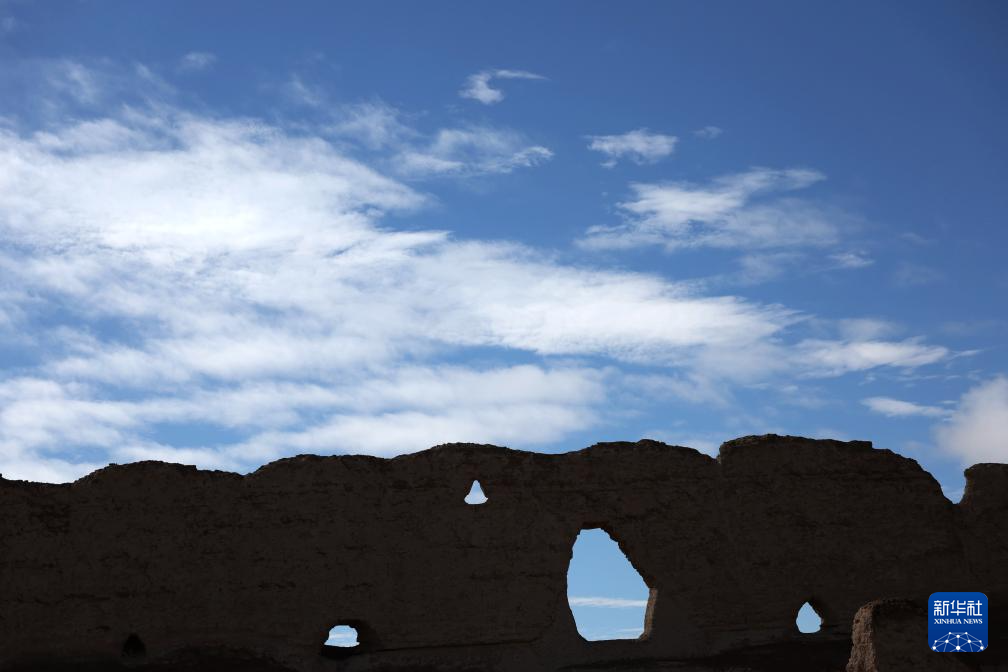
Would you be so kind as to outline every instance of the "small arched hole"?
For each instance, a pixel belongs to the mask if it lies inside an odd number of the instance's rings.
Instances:
[[[472,505],[478,505],[483,504],[488,501],[488,498],[486,497],[478,480],[474,480],[470,490],[464,499],[465,503]]]
[[[639,639],[645,634],[648,606],[652,591],[617,544],[603,529],[582,529],[575,542],[568,572],[568,602],[578,631],[585,640]]]
[[[325,643],[326,647],[352,648],[359,645],[358,634],[357,630],[353,627],[348,625],[337,625],[330,629],[328,637]]]
[[[809,602],[805,602],[798,612],[796,619],[796,624],[799,632],[807,634],[815,633],[820,631],[822,624],[822,618]]]
[[[122,656],[128,658],[143,658],[146,654],[146,648],[143,642],[135,633],[131,633],[124,642],[122,648]]]

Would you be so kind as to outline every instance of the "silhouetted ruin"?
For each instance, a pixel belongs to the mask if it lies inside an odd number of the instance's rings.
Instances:
[[[602,444],[567,454],[538,454],[485,445],[452,444],[390,459],[361,456],[299,456],[270,463],[247,476],[159,462],[109,466],[68,485],[0,480],[0,670],[200,669],[329,671],[398,670],[504,671],[569,670],[763,670],[842,671],[1007,669],[1008,573],[1008,465],[983,463],[969,468],[962,503],[950,503],[934,478],[912,460],[862,441],[844,442],[769,435],[728,441],[715,459],[692,449],[648,441]],[[651,590],[641,639],[587,642],[577,633],[567,598],[567,574],[573,542],[582,529],[599,527],[611,534]],[[985,591],[995,611],[990,650],[969,654],[934,654],[926,650],[925,601],[933,591]],[[821,631],[798,633],[794,616],[806,601],[824,618]],[[331,627],[351,625],[360,640],[352,649],[323,646]],[[474,506],[463,501],[476,479],[489,501]]]

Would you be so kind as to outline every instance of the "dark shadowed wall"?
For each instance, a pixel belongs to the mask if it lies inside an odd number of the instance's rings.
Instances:
[[[536,670],[618,661],[716,660],[745,652],[798,650],[802,647],[849,651],[854,613],[877,597],[922,600],[936,590],[976,590],[1008,598],[1008,466],[987,464],[970,467],[963,503],[955,506],[915,461],[865,443],[769,436],[728,441],[716,460],[691,449],[651,442],[600,444],[578,452],[550,456],[484,445],[452,444],[392,459],[302,456],[273,462],[246,476],[155,462],[110,466],[66,486],[0,480],[0,666],[12,668],[60,663],[146,665],[216,658],[302,670],[427,669]],[[566,576],[576,535],[589,527],[602,527],[615,539],[652,590],[646,632],[640,640],[588,643],[578,635],[566,598]],[[328,631],[336,623],[356,626],[362,643],[350,652],[322,650]],[[823,631],[805,636],[795,630],[795,612],[809,600],[824,618]],[[476,478],[490,500],[476,507],[462,502]]]

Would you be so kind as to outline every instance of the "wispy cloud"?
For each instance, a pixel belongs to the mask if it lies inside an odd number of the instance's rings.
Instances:
[[[0,85],[11,87],[25,94],[4,100],[5,125],[33,128],[41,132],[72,117],[87,121],[96,121],[109,107],[140,108],[173,100],[176,94],[174,87],[156,72],[143,64],[104,63],[98,68],[70,59],[22,59],[10,58],[0,70]]]
[[[0,259],[6,279],[27,291],[9,309],[18,329],[36,330],[42,363],[31,378],[13,384],[0,423],[0,461],[5,475],[50,479],[90,470],[92,461],[74,467],[42,457],[57,446],[103,446],[108,459],[159,456],[236,469],[277,457],[279,446],[320,451],[349,450],[390,454],[462,439],[530,444],[552,440],[595,423],[606,395],[598,369],[545,366],[449,370],[433,363],[403,368],[451,347],[487,346],[544,354],[600,355],[621,360],[663,359],[678,351],[776,332],[785,322],[780,311],[731,300],[691,296],[653,277],[563,266],[518,245],[453,241],[438,231],[395,232],[374,226],[383,212],[422,209],[426,197],[340,154],[328,143],[251,120],[218,120],[160,107],[158,112],[71,123],[43,134],[0,133],[0,161],[7,185],[0,193],[1,237],[10,244]],[[167,446],[157,440],[156,427],[192,421],[239,428],[244,438],[218,446]],[[117,324],[130,338],[95,339],[89,324]],[[43,327],[33,318],[40,306],[59,307],[62,323]]]
[[[724,132],[720,127],[709,125],[694,131],[695,136],[702,139],[714,139],[718,137]]]
[[[573,607],[623,608],[643,608],[647,606],[648,600],[605,597],[586,597],[570,596],[568,598],[569,604]]]
[[[876,318],[846,318],[838,321],[837,326],[840,332],[845,338],[862,341],[877,340],[894,335],[900,331],[899,325],[887,320]]]
[[[554,156],[551,149],[531,141],[522,133],[510,129],[476,124],[438,129],[429,133],[416,128],[409,114],[380,100],[343,104],[334,103],[323,88],[294,77],[285,86],[287,93],[297,104],[315,108],[323,115],[318,127],[326,136],[363,148],[373,163],[400,177],[413,180],[431,178],[470,178],[475,176],[507,174],[518,169],[532,168],[550,160]]]
[[[179,60],[179,70],[186,72],[203,71],[209,69],[216,63],[217,59],[215,54],[208,52],[193,51],[186,54]]]
[[[627,158],[639,164],[653,163],[672,154],[675,148],[678,138],[674,136],[651,132],[647,129],[642,128],[617,135],[599,135],[587,136],[590,141],[588,146],[590,150],[604,154],[608,158],[602,165],[613,168],[619,159]]]
[[[354,141],[372,150],[391,148],[401,151],[419,138],[420,132],[405,122],[403,113],[399,109],[380,101],[371,101],[338,106],[334,109],[331,123],[325,127],[328,132]]]
[[[809,372],[819,376],[840,375],[855,371],[863,371],[882,366],[886,366],[910,369],[942,361],[951,355],[945,347],[928,345],[917,339],[908,339],[903,341],[859,340],[846,341],[809,339],[797,344],[795,355]]]
[[[652,245],[671,251],[688,247],[763,248],[824,245],[834,242],[839,235],[833,219],[839,217],[810,202],[782,196],[790,192],[799,191],[825,179],[820,172],[804,169],[775,170],[758,168],[747,172],[718,177],[705,184],[683,182],[631,184],[633,198],[618,204],[626,217],[625,223],[613,226],[596,226],[589,229],[581,244],[590,248],[624,248]]]
[[[317,108],[322,106],[328,102],[328,98],[322,88],[307,82],[303,79],[301,75],[294,73],[287,81],[283,88],[287,98],[295,103],[309,107]]]
[[[425,212],[431,197],[348,154],[332,132],[253,119],[195,114],[162,99],[83,118],[71,113],[41,130],[0,129],[0,296],[3,300],[0,337],[31,363],[0,378],[0,471],[10,478],[69,480],[105,462],[155,457],[243,471],[292,451],[401,453],[456,439],[531,445],[554,442],[607,419],[631,366],[651,366],[699,391],[772,380],[776,376],[824,376],[885,366],[910,368],[941,360],[946,350],[912,339],[894,342],[842,334],[812,341],[800,332],[806,316],[782,306],[702,293],[695,287],[647,274],[577,266],[518,243],[468,240],[431,228],[395,229],[387,216]],[[389,115],[373,129],[375,147],[419,146],[427,156],[501,172],[538,159],[523,139],[477,128],[440,131],[433,139],[399,138]],[[60,66],[61,75],[82,84],[102,80],[102,73]],[[189,441],[164,438],[192,425],[213,429]],[[151,72],[132,74],[156,95]],[[465,356],[474,347],[484,353],[478,361]]]
[[[936,427],[935,434],[939,447],[948,453],[959,457],[966,465],[981,462],[1008,462],[1008,378],[999,376],[970,389],[962,396],[948,421]]]
[[[850,269],[856,269],[868,267],[874,264],[874,260],[872,259],[863,252],[857,251],[847,251],[829,255],[829,259],[835,264],[837,268]]]
[[[791,270],[793,266],[801,261],[801,256],[793,252],[775,252],[748,254],[743,255],[737,260],[735,272],[727,279],[745,285],[757,284],[774,280]]]
[[[530,72],[522,70],[496,69],[498,70],[484,70],[469,76],[459,93],[460,97],[476,100],[487,105],[499,103],[504,99],[504,92],[491,86],[491,82],[496,79],[545,80],[543,76]]]
[[[63,60],[47,64],[43,71],[50,89],[64,93],[79,103],[89,105],[97,102],[102,91],[102,87],[100,83],[102,76],[76,62],[68,60]]]
[[[861,401],[872,411],[891,417],[910,417],[914,416],[937,417],[943,417],[950,414],[949,409],[936,406],[923,405],[887,397],[870,397]]]
[[[940,270],[924,265],[912,262],[903,261],[898,264],[893,273],[893,279],[896,285],[903,287],[918,287],[936,283],[945,278],[944,275]]]
[[[533,167],[552,158],[553,152],[544,146],[530,144],[518,133],[486,127],[441,129],[429,144],[406,149],[400,153],[394,163],[399,174],[411,177],[474,175],[508,173],[518,168]]]

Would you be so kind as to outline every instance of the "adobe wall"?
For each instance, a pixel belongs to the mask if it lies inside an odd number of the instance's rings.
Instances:
[[[843,442],[768,435],[727,441],[716,460],[694,450],[651,442],[599,444],[578,452],[548,455],[483,445],[453,444],[391,459],[356,456],[303,456],[275,461],[246,476],[157,462],[110,466],[65,486],[0,480],[0,670],[60,662],[154,666],[160,662],[236,657],[293,670],[438,669],[500,670],[577,669],[609,661],[696,661],[697,666],[746,651],[799,651],[803,647],[850,651],[852,621],[859,608],[878,597],[923,600],[935,590],[978,590],[1008,605],[1008,465],[971,466],[963,502],[955,506],[944,497],[937,482],[914,461],[865,442]],[[648,630],[640,641],[587,643],[578,635],[566,600],[566,574],[579,530],[600,526],[610,533],[652,589]],[[320,654],[329,628],[341,622],[357,626],[362,644],[349,657],[333,659]],[[808,599],[825,619],[822,632],[803,636],[795,630],[795,612]],[[476,507],[462,502],[473,479],[478,479],[490,501]],[[146,656],[123,658],[123,645],[131,633],[143,641]]]

